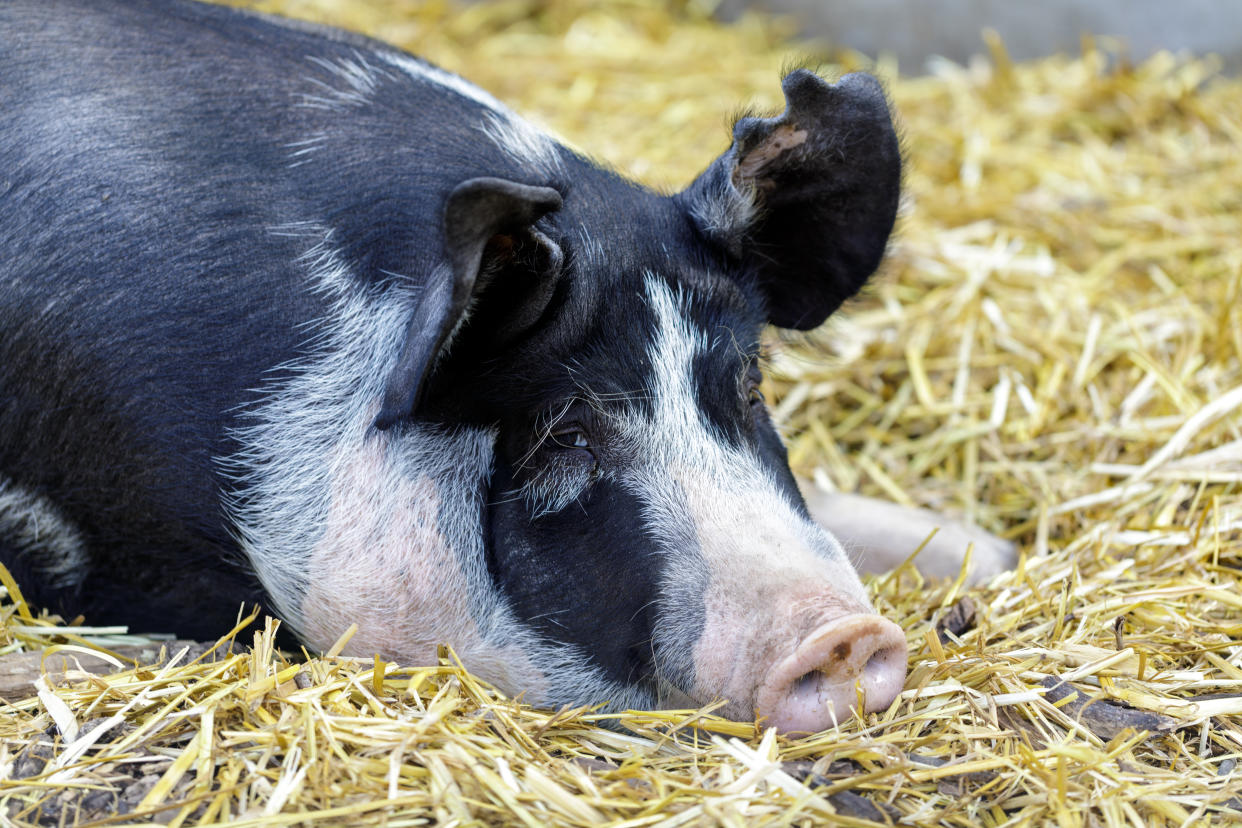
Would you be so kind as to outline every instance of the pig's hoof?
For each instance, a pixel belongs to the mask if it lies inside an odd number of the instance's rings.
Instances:
[[[799,479],[799,485],[811,516],[838,539],[861,572],[885,572],[901,564],[926,541],[914,564],[919,571],[928,577],[956,577],[959,573],[968,548],[972,548],[967,583],[973,585],[985,584],[998,574],[1013,569],[1017,562],[1017,546],[979,528],[969,526],[929,510],[913,508],[858,495],[824,492],[809,481]]]
[[[966,582],[970,585],[980,585],[988,582],[997,575],[1015,569],[1018,557],[1018,549],[1014,543],[997,537],[977,527],[972,527],[941,517],[935,535],[926,545],[915,560],[915,565],[923,575],[934,577],[956,577],[959,573],[968,548],[972,551]]]

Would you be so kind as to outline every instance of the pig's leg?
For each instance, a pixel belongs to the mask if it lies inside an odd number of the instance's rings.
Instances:
[[[46,606],[63,592],[73,592],[87,574],[88,561],[83,538],[77,529],[50,500],[14,483],[0,474],[0,559],[10,571],[26,594],[26,598],[40,606]]]
[[[973,544],[968,582],[972,584],[985,583],[998,573],[1015,568],[1018,551],[1013,543],[996,537],[981,529],[969,526],[929,510],[907,507],[860,495],[824,492],[809,480],[799,479],[799,485],[812,517],[837,537],[859,570],[865,572],[883,572],[898,566],[935,531],[934,535],[915,560],[916,567],[926,576],[957,576],[968,547]]]

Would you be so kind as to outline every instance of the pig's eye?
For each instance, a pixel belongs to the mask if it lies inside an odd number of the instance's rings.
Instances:
[[[551,437],[555,444],[561,447],[588,450],[591,448],[590,441],[586,434],[581,428],[573,427],[568,427],[552,433]]]
[[[748,401],[751,406],[761,406],[765,403],[766,399],[759,386],[755,384],[751,384],[748,388]]]

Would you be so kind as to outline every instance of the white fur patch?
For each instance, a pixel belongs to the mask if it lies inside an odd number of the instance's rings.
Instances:
[[[297,167],[309,162],[315,153],[325,146],[328,138],[327,134],[321,132],[299,141],[289,143],[284,146],[288,151],[288,166],[292,168]]]
[[[435,66],[399,52],[381,49],[367,55],[355,48],[351,57],[326,58],[313,55],[306,58],[321,71],[303,78],[311,90],[298,96],[298,106],[342,113],[370,104],[376,91],[382,83],[396,79],[393,69],[422,83],[430,83],[482,107],[484,111],[477,129],[482,136],[524,169],[548,179],[562,167],[560,143],[517,115],[490,94],[460,77]],[[306,139],[288,144],[291,168],[307,163],[324,141],[324,135],[312,135]]]
[[[691,213],[696,223],[707,235],[731,242],[753,225],[758,214],[758,207],[754,192],[750,190],[741,191],[732,185],[728,177],[721,176],[713,187],[700,193],[690,204]]]
[[[385,69],[372,65],[360,51],[354,49],[353,58],[340,58],[330,59],[312,55],[306,58],[326,73],[324,78],[309,75],[304,79],[317,91],[301,95],[300,105],[310,108],[340,111],[367,105],[381,82],[392,77]]]
[[[592,236],[587,224],[580,224],[578,229],[579,243],[578,255],[582,261],[582,272],[592,272],[597,268],[605,267],[607,263],[607,257],[602,244],[598,239]]]
[[[85,543],[77,528],[70,523],[55,505],[45,498],[21,487],[11,481],[0,478],[0,537],[28,561],[33,569],[42,575],[48,588],[58,589],[70,587],[80,582],[88,564]]]
[[[651,704],[649,693],[607,681],[572,647],[544,642],[514,618],[504,598],[494,590],[485,562],[481,521],[495,435],[486,430],[405,423],[381,433],[371,428],[390,368],[395,364],[406,326],[419,298],[417,290],[398,284],[367,290],[355,280],[334,250],[330,235],[305,224],[275,229],[276,233],[317,238],[303,257],[309,285],[332,303],[327,316],[310,324],[304,357],[279,369],[289,375],[260,389],[245,426],[233,432],[244,448],[222,462],[237,484],[228,505],[241,543],[282,618],[313,647],[326,650],[351,622],[360,626],[345,653],[362,656],[379,655],[408,663],[434,663],[437,643],[450,643],[468,667],[512,694],[526,692],[530,702],[553,704],[610,699],[615,707]]]
[[[538,172],[545,177],[553,175],[561,165],[560,147],[552,138],[521,118],[509,112],[493,112],[487,114],[481,130],[495,145],[526,169]]]
[[[443,87],[496,112],[507,112],[506,107],[490,94],[460,77],[431,64],[402,53],[385,51],[378,54],[382,59],[414,78]]]

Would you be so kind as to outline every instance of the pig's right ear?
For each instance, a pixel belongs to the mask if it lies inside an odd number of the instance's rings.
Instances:
[[[448,197],[444,212],[444,248],[449,267],[436,268],[430,276],[407,330],[396,364],[387,378],[381,409],[373,425],[383,431],[409,416],[418,407],[422,391],[437,359],[464,318],[476,294],[485,287],[487,266],[485,254],[498,258],[513,258],[519,249],[548,269],[559,266],[560,249],[532,226],[545,214],[560,208],[563,199],[554,188],[531,186],[496,178],[474,178],[459,184]]]
[[[864,74],[847,75],[831,86],[809,71],[797,70],[784,78],[785,112],[773,118],[744,117],[735,124],[733,145],[676,198],[702,236],[755,277],[767,300],[769,321],[780,327],[807,330],[818,325],[847,298],[854,294],[878,266],[895,220],[900,187],[901,156],[884,93],[876,79]]]

